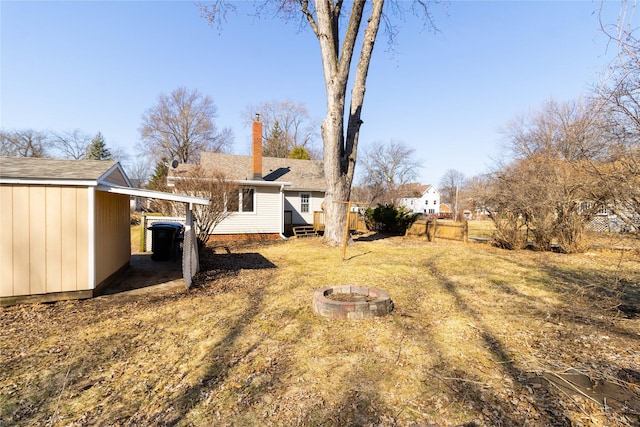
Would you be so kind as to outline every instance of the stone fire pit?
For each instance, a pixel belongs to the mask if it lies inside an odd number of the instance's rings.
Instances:
[[[387,292],[381,289],[363,286],[347,285],[341,285],[339,286],[332,286],[318,289],[314,292],[312,304],[313,311],[320,316],[337,319],[341,318],[358,319],[369,318],[383,316],[389,313],[393,310],[393,304]]]

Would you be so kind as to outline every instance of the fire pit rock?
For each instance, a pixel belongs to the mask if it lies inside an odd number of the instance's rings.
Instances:
[[[313,312],[321,316],[336,319],[346,318],[351,319],[362,319],[382,316],[386,315],[392,311],[394,306],[387,292],[381,289],[363,286],[347,285],[338,285],[317,289],[314,293],[312,303]]]

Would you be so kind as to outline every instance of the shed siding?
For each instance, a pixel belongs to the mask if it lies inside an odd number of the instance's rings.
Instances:
[[[2,202],[0,217],[1,224],[0,263],[1,278],[0,289],[0,297],[17,296],[89,289],[88,278],[88,189],[80,187],[59,187],[15,185],[2,185],[0,189],[0,198]]]
[[[130,236],[129,197],[125,195],[107,193],[100,191],[95,192],[95,253],[96,265],[95,269],[97,286],[122,267],[130,262],[131,247]]]
[[[46,212],[45,188],[41,186],[33,186],[29,192],[29,209],[21,215],[28,216],[29,232],[29,276],[30,286],[29,293],[34,294],[39,294],[46,293],[46,249],[45,244],[47,237],[45,223],[43,216]]]
[[[45,244],[48,286],[47,287],[48,292],[62,292],[62,276],[63,272],[62,265],[62,228],[61,226],[62,222],[61,218],[62,212],[62,193],[60,187],[46,187],[46,196],[47,213],[44,217],[47,235]]]
[[[104,181],[107,182],[117,185],[127,187],[129,186],[126,180],[120,170],[117,169],[113,171],[106,177],[105,177]]]
[[[13,233],[13,213],[11,208],[13,201],[12,192],[12,187],[8,186],[0,186],[0,224],[3,224],[0,228],[0,297],[13,295],[13,285],[14,275],[13,270],[14,256]]]
[[[281,230],[281,205],[280,192],[278,187],[260,187],[255,189],[256,196],[255,205],[255,212],[251,213],[234,213],[225,219],[214,229],[213,234],[239,234],[262,233],[279,233]]]

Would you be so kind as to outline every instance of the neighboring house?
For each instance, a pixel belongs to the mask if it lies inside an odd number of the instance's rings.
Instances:
[[[442,215],[447,215],[451,216],[453,214],[453,210],[452,210],[450,205],[446,203],[440,203],[440,207],[439,214]]]
[[[130,195],[141,195],[191,203],[208,203],[208,201],[198,198],[133,189],[120,164],[110,161],[70,160],[0,157],[0,305],[7,305],[19,302],[50,301],[92,297],[109,284],[110,280],[129,265],[131,256],[130,223]]]
[[[212,234],[218,236],[261,235],[265,237],[281,237],[289,233],[293,226],[314,224],[314,211],[322,211],[326,187],[322,161],[267,157],[262,156],[262,134],[260,122],[254,122],[252,150],[252,155],[248,156],[206,152],[201,154],[200,165],[205,171],[221,173],[227,179],[239,183],[238,202],[232,205],[238,207],[238,211],[231,214],[216,226]],[[167,182],[169,187],[175,186],[176,181],[186,177],[193,165],[181,164],[176,169],[170,170]]]
[[[431,185],[428,184],[424,185],[417,183],[405,184],[400,190],[403,196],[399,200],[399,205],[411,210],[414,213],[419,213],[427,215],[438,215],[440,212],[441,203],[440,202],[440,195],[437,189]]]

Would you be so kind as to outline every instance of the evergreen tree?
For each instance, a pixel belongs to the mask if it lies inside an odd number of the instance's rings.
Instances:
[[[157,162],[155,168],[154,172],[148,183],[147,188],[153,190],[164,191],[166,188],[166,181],[168,174],[167,158],[162,158],[161,161]]]
[[[300,146],[295,146],[290,152],[288,158],[295,159],[310,160],[310,156],[306,149],[304,147]]]
[[[109,150],[106,146],[105,140],[100,131],[92,140],[90,144],[87,149],[87,153],[86,158],[90,160],[111,160],[112,156]]]
[[[278,120],[276,120],[272,128],[270,129],[269,134],[265,139],[263,146],[263,155],[269,157],[274,157],[285,158],[289,153],[289,139],[286,133],[282,129]]]

